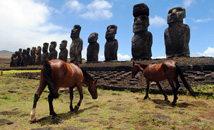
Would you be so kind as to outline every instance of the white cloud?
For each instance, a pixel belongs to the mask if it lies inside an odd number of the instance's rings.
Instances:
[[[208,47],[207,50],[206,50],[202,53],[199,52],[195,52],[190,55],[193,57],[198,57],[203,56],[214,57],[214,47],[212,48],[213,47]]]
[[[212,20],[211,18],[207,18],[205,19],[198,19],[193,22],[197,23],[206,23]]]
[[[88,5],[87,6],[87,10],[88,8],[87,12],[83,13],[81,16],[82,18],[94,20],[105,19],[110,19],[113,15],[113,13],[109,10],[111,9],[113,5],[108,2],[109,1],[103,0],[94,0],[93,2]]]
[[[163,18],[159,16],[155,15],[152,19],[152,17],[150,17],[150,25],[154,27],[161,27],[167,25],[167,21]]]
[[[128,55],[122,55],[119,53],[117,54],[118,60],[119,61],[124,61],[131,60],[131,57]]]
[[[111,13],[111,9],[113,5],[113,4],[110,3],[106,0],[95,0],[90,3],[91,4],[85,5],[81,3],[77,0],[69,0],[65,5],[65,7],[69,9],[71,12],[75,12],[76,13],[81,17],[85,19],[96,20],[110,19],[113,15],[112,11]]]
[[[78,0],[68,0],[70,1],[66,2],[65,7],[70,8],[68,9],[72,12],[78,12],[82,11],[82,10],[84,7],[83,3],[82,5]]]
[[[1,20],[0,29],[1,27],[0,36],[1,36],[0,41],[0,48],[3,49],[7,50],[14,51],[18,50],[18,48],[24,48],[36,46],[40,45],[41,46],[45,41],[49,42],[55,40],[59,43],[60,42],[68,37],[69,39],[69,34],[61,34],[55,31],[66,30],[61,27],[62,26],[53,25],[55,24],[49,22],[49,18],[51,14],[50,8],[43,3],[39,3],[34,1],[35,0],[4,0],[6,1],[1,1],[0,6],[0,22]]]
[[[183,0],[184,7],[186,8],[191,6],[195,0]]]

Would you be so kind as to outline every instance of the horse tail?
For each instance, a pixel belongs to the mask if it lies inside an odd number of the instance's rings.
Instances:
[[[191,95],[195,97],[197,95],[195,93],[191,87],[187,82],[183,74],[181,67],[176,64],[176,70],[177,72],[180,76],[181,80],[182,80],[185,87],[190,93]]]
[[[58,98],[59,96],[58,92],[55,86],[54,85],[53,81],[51,77],[51,67],[48,59],[47,58],[44,62],[43,69],[43,73],[45,81],[48,85],[48,86],[50,93],[53,97],[54,98]]]

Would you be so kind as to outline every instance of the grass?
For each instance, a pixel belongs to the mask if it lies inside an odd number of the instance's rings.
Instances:
[[[33,102],[33,97],[38,87],[39,81],[31,79],[18,78],[7,76],[1,76],[0,78],[0,119],[6,119],[15,122],[11,125],[4,125],[0,126],[0,129],[6,130],[11,129],[16,129],[20,130],[27,129],[51,127],[55,129],[63,129],[67,127],[83,128],[95,130],[106,129],[117,129],[115,130],[124,129],[130,130],[153,129],[187,129],[191,128],[196,129],[214,129],[213,119],[214,111],[214,98],[209,98],[199,97],[196,99],[190,96],[182,95],[178,95],[178,101],[176,106],[172,106],[168,103],[164,101],[163,95],[155,94],[150,94],[150,100],[143,100],[146,92],[133,93],[127,90],[122,92],[120,91],[115,91],[98,89],[98,100],[93,100],[88,92],[87,87],[83,87],[84,97],[78,113],[69,113],[69,95],[63,92],[60,93],[60,97],[53,102],[55,111],[58,115],[56,119],[49,116],[49,111],[47,98],[48,94],[48,88],[43,92],[37,105],[36,113],[37,119],[41,119],[41,121],[34,123],[29,122],[30,117],[29,114],[32,108]],[[75,90],[74,97],[74,104],[75,106],[79,99],[79,93]],[[18,114],[2,115],[1,113],[5,111],[14,112],[19,112]],[[173,101],[173,96],[169,94],[169,100]]]

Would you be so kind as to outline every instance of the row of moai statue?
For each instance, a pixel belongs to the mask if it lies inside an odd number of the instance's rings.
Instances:
[[[49,60],[53,59],[57,59],[57,56],[58,52],[56,50],[57,43],[54,41],[53,40],[50,44],[50,48],[49,45],[49,43],[43,43],[43,48],[41,48],[41,46],[36,47],[32,47],[31,51],[30,48],[24,49],[23,48],[23,52],[21,48],[13,54],[12,53],[11,60],[10,66],[13,67],[23,66],[32,65],[39,65],[43,64],[45,59],[49,59]],[[63,40],[60,45],[60,49],[61,51],[59,55],[59,59],[61,59],[67,62],[68,50],[66,49],[67,45],[67,41],[65,40]],[[49,47],[49,51],[48,53],[48,49]],[[43,51],[43,55],[42,53]]]
[[[165,30],[164,34],[166,53],[167,58],[178,57],[189,57],[190,52],[189,51],[190,30],[189,26],[183,23],[183,19],[187,16],[184,8],[180,7],[176,7],[169,10],[167,18],[167,24],[170,26]],[[151,49],[153,41],[152,33],[148,31],[149,23],[149,8],[145,3],[134,5],[133,10],[134,21],[133,25],[133,29],[134,35],[132,38],[132,50],[131,48],[133,60],[140,60],[151,59],[152,54]],[[57,53],[56,49],[57,43],[54,41],[52,41],[49,48],[49,43],[44,43],[42,48],[43,54],[41,54],[41,46],[31,48],[33,49],[28,48],[23,50],[21,49],[13,54],[11,58],[11,66],[39,65],[43,63],[45,59],[57,59]],[[105,36],[106,40],[104,51],[105,61],[117,61],[118,42],[115,38],[117,31],[117,25],[109,25],[106,32]],[[79,37],[81,29],[81,25],[75,25],[71,31],[70,37],[72,41],[70,48],[70,62],[82,63],[82,56],[83,40]],[[87,40],[89,44],[87,50],[87,62],[98,62],[99,44],[97,41],[98,37],[98,33],[91,33]],[[67,41],[63,40],[60,45],[60,51],[59,58],[67,62],[68,53],[67,46]],[[50,51],[48,53],[48,46]]]
[[[178,57],[189,57],[190,52],[189,51],[190,30],[189,26],[183,23],[183,20],[186,16],[186,12],[184,8],[180,7],[176,7],[169,10],[167,18],[167,24],[170,26],[165,30],[164,34],[165,46],[166,54],[167,58]],[[132,39],[132,52],[133,60],[138,60],[151,59],[152,54],[151,51],[152,42],[153,38],[152,37],[152,33],[148,31],[149,21],[149,9],[147,5],[143,3],[142,4],[138,4],[133,7],[133,14],[134,18],[133,29],[134,35]]]

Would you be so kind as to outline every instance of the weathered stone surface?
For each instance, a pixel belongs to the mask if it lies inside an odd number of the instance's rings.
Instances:
[[[35,65],[36,57],[36,47],[32,47],[31,51],[30,64],[31,65]]]
[[[116,38],[115,40],[115,36],[117,32],[117,26],[115,25],[109,25],[107,28],[106,34],[105,37],[107,41],[106,40],[105,47],[105,52],[104,50],[105,57],[105,61],[117,61],[117,56],[118,46],[118,42]]]
[[[76,61],[80,63],[82,63],[82,54],[81,54],[83,46],[83,41],[80,37],[79,39],[79,35],[81,30],[81,26],[79,25],[75,25],[72,30],[71,33],[70,37],[72,40],[72,42],[70,48],[70,62],[76,62]]]
[[[38,46],[36,50],[36,62],[35,60],[36,64],[37,65],[41,65],[41,60],[42,54],[41,53],[42,49],[41,51],[41,46]]]
[[[20,66],[27,66],[28,64],[28,60],[27,51],[28,50],[24,49],[23,50],[21,58],[21,62]]]
[[[49,43],[45,43],[47,42],[43,43],[43,47],[42,52],[43,50],[42,59],[42,65],[44,63],[45,59],[48,59],[49,57],[48,49],[49,45]]]
[[[180,7],[176,7],[169,10],[167,20],[167,22],[169,26],[165,31],[164,34],[165,43],[166,51],[167,58],[176,57],[189,57],[190,52],[189,51],[190,30],[189,26],[185,24],[183,24],[183,20],[186,16],[186,13],[184,8]]]
[[[49,60],[56,59],[57,59],[57,56],[58,52],[56,50],[57,42],[56,41],[52,41],[50,44],[49,51],[50,52],[49,55]]]
[[[132,55],[134,60],[138,60],[151,59],[152,53],[151,54],[152,38],[153,40],[151,32],[148,31],[149,21],[149,9],[147,5],[143,3],[144,4],[138,4],[133,7],[133,15],[135,18],[134,17],[133,29],[134,35],[132,38]]]
[[[89,45],[87,49],[87,62],[98,62],[98,58],[99,48],[99,43],[97,43],[98,35],[98,33],[94,33],[90,34],[90,35],[88,39]]]
[[[67,62],[68,52],[67,47],[66,49],[67,45],[67,40],[63,40],[60,45],[60,49],[59,58],[60,59],[66,62]]]

